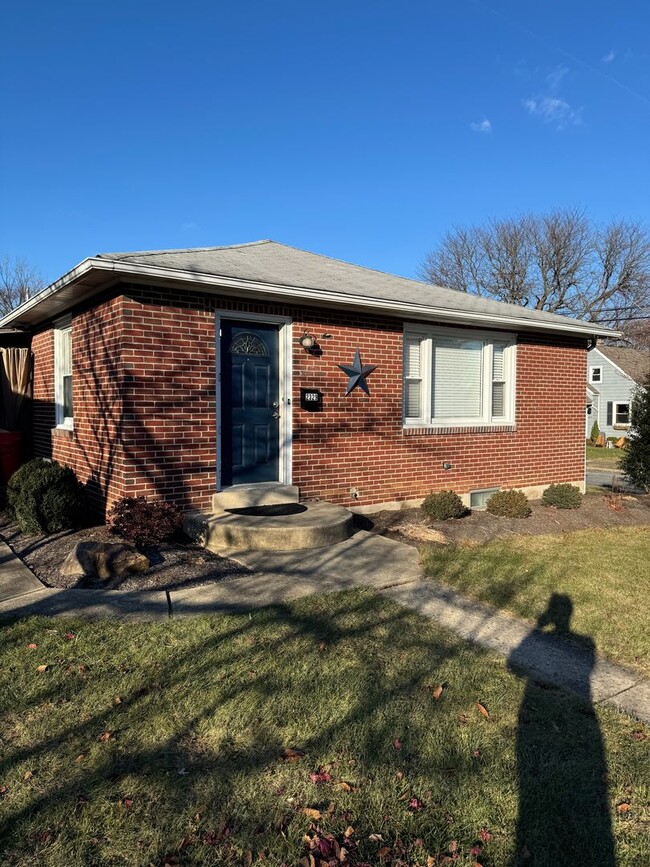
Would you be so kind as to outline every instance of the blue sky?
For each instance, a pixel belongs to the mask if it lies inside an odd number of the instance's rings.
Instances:
[[[635,0],[535,0],[457,0],[453,3],[335,0],[326,2],[218,2],[125,0],[30,0],[5,5],[0,50],[2,112],[0,214],[0,254],[25,257],[51,280],[85,257],[101,251],[220,245],[269,238],[395,273],[414,275],[425,253],[450,226],[563,205],[579,205],[597,220],[621,217],[650,221],[650,7]]]

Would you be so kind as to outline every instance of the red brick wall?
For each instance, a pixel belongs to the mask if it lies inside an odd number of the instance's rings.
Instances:
[[[75,433],[63,446],[54,435],[53,456],[73,465],[82,476],[93,472],[107,490],[108,503],[123,493],[144,493],[176,500],[185,507],[206,508],[215,489],[217,463],[216,446],[215,357],[214,313],[217,309],[286,315],[293,319],[293,479],[304,497],[317,497],[348,505],[364,505],[421,497],[433,489],[452,488],[462,493],[478,487],[527,486],[581,479],[584,472],[585,341],[520,335],[517,350],[516,426],[514,430],[444,434],[403,432],[402,425],[402,325],[398,320],[335,311],[262,304],[178,290],[122,286],[124,295],[73,319]],[[358,346],[364,363],[378,365],[369,378],[370,397],[358,390],[345,398],[346,377],[336,365],[350,362]],[[51,331],[33,338],[39,394],[53,394]],[[313,415],[299,408],[299,387],[316,387],[323,391],[325,412]],[[296,343],[305,328],[318,336],[323,355],[309,355]],[[91,421],[99,404],[108,402],[121,417],[102,427]],[[46,400],[38,417],[37,443],[48,443]],[[88,345],[99,345],[99,358],[79,354],[83,334]],[[82,392],[77,385],[85,366],[96,372]],[[351,498],[350,487],[360,490],[358,501]],[[111,471],[106,468],[105,454],[111,453]],[[447,460],[454,465],[451,471],[441,469]]]
[[[123,423],[121,384],[124,377],[121,348],[124,298],[120,296],[79,313],[72,318],[73,397],[74,415],[74,430],[55,429],[54,352],[54,331],[51,327],[35,335],[32,341],[34,360],[34,450],[37,455],[50,457],[73,468],[81,482],[85,484],[97,510],[102,511],[106,501],[110,503],[122,495],[124,470],[122,437]]]

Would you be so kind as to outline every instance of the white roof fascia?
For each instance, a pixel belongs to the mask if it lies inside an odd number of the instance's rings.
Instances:
[[[567,318],[567,324],[531,319],[509,315],[505,316],[488,313],[467,312],[462,310],[415,304],[365,296],[352,295],[328,290],[318,290],[302,287],[245,280],[205,273],[98,258],[87,258],[57,281],[0,320],[0,326],[11,323],[15,319],[72,282],[93,270],[112,272],[129,277],[197,284],[207,288],[229,288],[262,294],[280,296],[319,303],[323,302],[371,309],[406,317],[454,321],[460,323],[510,327],[514,329],[542,330],[578,334],[589,336],[599,335],[613,337],[618,333],[591,323],[583,323]]]

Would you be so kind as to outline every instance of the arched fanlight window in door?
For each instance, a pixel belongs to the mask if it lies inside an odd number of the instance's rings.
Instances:
[[[248,332],[242,332],[234,337],[231,343],[229,350],[230,354],[268,357],[269,353],[267,348],[263,341],[255,334]]]

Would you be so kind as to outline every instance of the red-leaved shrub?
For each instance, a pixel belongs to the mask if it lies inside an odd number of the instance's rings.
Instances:
[[[131,497],[126,496],[117,501],[109,511],[107,522],[111,532],[119,535],[136,545],[146,545],[165,541],[180,531],[182,524],[182,514],[178,507],[173,504],[162,501],[155,501],[149,502],[145,496]]]

